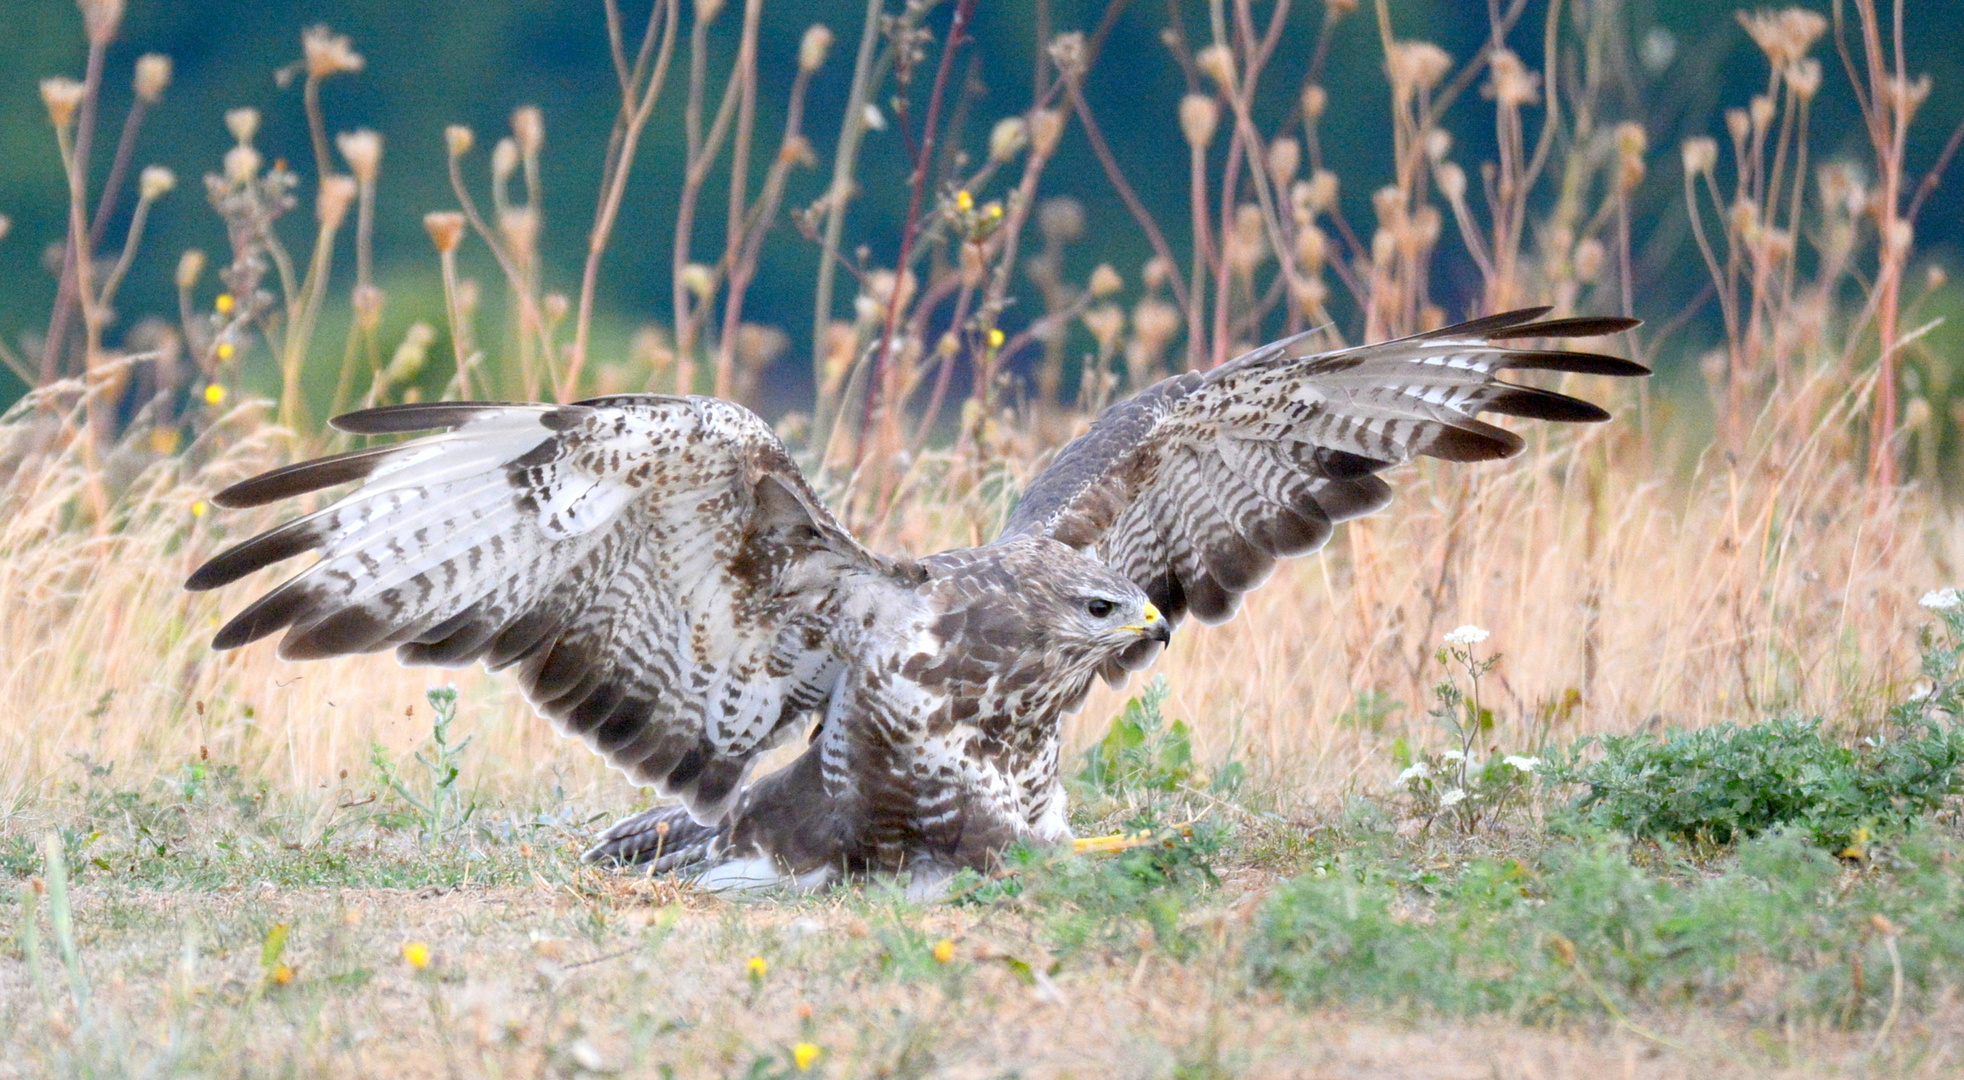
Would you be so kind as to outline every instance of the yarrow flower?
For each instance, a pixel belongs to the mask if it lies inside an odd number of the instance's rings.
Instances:
[[[1964,597],[1957,588],[1948,588],[1940,590],[1932,591],[1923,596],[1920,602],[1921,606],[1934,611],[1949,611],[1964,607]]]
[[[1440,807],[1450,807],[1467,798],[1467,793],[1464,789],[1453,788],[1440,797]]]
[[[1403,784],[1418,780],[1429,778],[1431,774],[1431,769],[1427,763],[1419,761],[1404,769],[1398,776],[1398,782]]]
[[[1508,755],[1503,759],[1503,763],[1524,772],[1533,772],[1542,763],[1540,758],[1531,756]]]
[[[1444,642],[1449,646],[1464,647],[1483,642],[1490,636],[1488,631],[1475,625],[1461,625],[1444,636]]]

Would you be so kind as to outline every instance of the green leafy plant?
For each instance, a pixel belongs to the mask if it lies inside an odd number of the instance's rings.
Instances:
[[[1481,704],[1480,681],[1500,663],[1500,655],[1479,656],[1475,647],[1489,636],[1486,630],[1468,625],[1449,632],[1435,658],[1447,674],[1433,689],[1438,703],[1427,713],[1442,724],[1455,745],[1441,752],[1412,752],[1403,737],[1393,741],[1393,758],[1401,770],[1397,781],[1413,802],[1414,812],[1428,824],[1443,819],[1465,833],[1496,822],[1507,810],[1527,804],[1533,775],[1542,762],[1537,756],[1491,753],[1481,757],[1481,742],[1495,730],[1494,712]]]
[[[1245,769],[1239,762],[1228,762],[1207,777],[1200,777],[1195,764],[1192,731],[1183,720],[1166,721],[1163,708],[1170,691],[1164,675],[1153,677],[1140,694],[1128,700],[1102,739],[1087,751],[1084,764],[1077,776],[1077,784],[1088,795],[1114,796],[1129,793],[1170,793],[1197,787],[1216,794],[1232,793],[1245,777]]]
[[[1874,829],[1898,827],[1964,790],[1964,728],[1957,721],[1964,708],[1964,608],[1953,589],[1924,598],[1941,621],[1923,634],[1923,685],[1890,710],[1884,729],[1848,746],[1824,733],[1822,719],[1783,718],[1745,726],[1726,725],[1665,735],[1604,736],[1601,759],[1583,764],[1579,759],[1592,740],[1578,743],[1550,778],[1587,785],[1574,805],[1596,825],[1636,836],[1727,844],[1789,825],[1800,827],[1820,845],[1852,856],[1861,854]]]
[[[454,684],[427,689],[426,698],[434,713],[427,749],[418,749],[412,759],[420,768],[423,780],[415,791],[385,748],[376,743],[371,749],[371,762],[382,785],[406,808],[397,815],[403,824],[413,824],[426,841],[438,839],[468,823],[477,808],[475,801],[468,801],[458,785],[463,757],[471,738],[452,743],[451,726],[456,719],[458,694]]]

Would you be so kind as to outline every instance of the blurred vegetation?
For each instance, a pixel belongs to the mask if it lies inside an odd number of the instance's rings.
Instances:
[[[174,61],[172,82],[138,139],[135,163],[168,166],[184,183],[152,212],[143,257],[123,287],[119,307],[131,313],[172,313],[175,255],[186,248],[223,252],[225,231],[196,188],[233,142],[219,120],[228,108],[255,106],[265,117],[257,143],[270,159],[310,160],[299,79],[278,87],[274,72],[298,58],[301,30],[322,23],[349,37],[368,63],[362,74],[322,84],[330,131],[372,128],[388,138],[375,227],[376,277],[390,296],[382,337],[393,343],[416,320],[441,325],[443,308],[420,218],[454,204],[445,174],[443,128],[452,123],[496,133],[516,106],[538,105],[547,127],[542,265],[548,290],[576,294],[590,210],[618,93],[610,74],[601,5],[498,0],[462,5],[403,5],[370,0],[253,3],[133,3],[107,56],[100,142],[112,142],[131,94],[127,73],[139,54],[158,51]],[[0,246],[0,338],[17,348],[46,330],[65,219],[62,171],[35,84],[45,75],[81,75],[86,51],[78,8],[69,0],[14,0],[0,26],[0,210],[13,224]],[[1633,63],[1611,63],[1607,121],[1634,119],[1666,151],[1693,133],[1723,136],[1720,108],[1764,88],[1764,65],[1727,7],[1679,0],[1618,4],[1617,45]],[[1207,6],[1136,3],[1124,7],[1084,91],[1145,206],[1162,222],[1183,216],[1187,194],[1183,169],[1158,167],[1173,131],[1168,107],[1195,77],[1170,62],[1160,35],[1174,13],[1194,39],[1207,37]],[[671,320],[671,248],[684,139],[680,89],[672,86],[652,116],[596,297],[596,351],[623,353],[637,324]],[[1368,7],[1334,32],[1323,82],[1339,108],[1322,130],[1322,154],[1346,183],[1340,198],[1351,220],[1369,220],[1372,189],[1393,173],[1383,53]],[[1057,31],[1095,28],[1105,6],[1068,0],[1010,0],[978,6],[960,74],[971,84],[962,138],[973,148],[996,118],[1025,110],[1038,41]],[[758,38],[760,131],[777,128],[806,24],[829,25],[842,52],[811,83],[819,167],[792,171],[785,206],[801,207],[820,195],[830,172],[828,134],[847,98],[861,5],[823,0],[765,17]],[[1705,282],[1695,274],[1675,167],[1652,169],[1635,200],[1638,315],[1670,320]],[[1932,162],[1964,108],[1964,54],[1931,45],[1964,21],[1964,0],[1907,4],[1910,73],[1929,73],[1937,89],[1908,135],[1911,172]],[[1151,255],[1075,125],[1059,147],[1051,176],[1083,203],[1096,235],[1066,253],[1065,278],[1081,280],[1100,261],[1131,271]],[[845,251],[867,244],[874,264],[891,266],[907,210],[909,165],[899,132],[873,132],[861,161],[861,193],[847,218]],[[811,356],[813,246],[782,221],[767,235],[748,309],[759,323],[788,329],[794,355]],[[1458,59],[1475,55],[1490,31],[1480,5],[1403,1],[1389,6],[1399,37],[1434,40]],[[1254,109],[1258,115],[1283,109],[1309,63],[1324,7],[1296,4]],[[1814,116],[1817,161],[1860,151],[1863,133],[1839,63],[1827,55],[1827,88]],[[1433,279],[1442,304],[1455,316],[1480,306],[1477,271],[1462,251],[1440,250]],[[760,402],[769,414],[810,406],[810,363],[776,366]],[[1945,264],[1964,238],[1964,216],[1935,211],[1917,223],[1918,249]],[[1490,159],[1496,135],[1471,104],[1461,104],[1447,123],[1470,160]],[[712,69],[732,59],[739,20],[727,13],[706,37]],[[495,282],[498,270],[479,244],[459,253],[464,274]],[[723,233],[722,199],[706,199],[696,221],[699,241]],[[339,339],[346,305],[330,302],[321,315],[323,350]],[[1721,335],[1717,306],[1705,303],[1692,328],[1707,345]],[[1511,43],[1532,69],[1541,66],[1539,33],[1516,33]],[[1690,342],[1655,358],[1663,368],[1689,370]],[[354,269],[344,254],[329,294],[345,297]],[[12,373],[0,372],[0,403],[24,389]],[[1038,314],[1034,307],[1004,315],[1012,332]],[[132,200],[124,198],[108,234],[121,235]],[[1185,263],[1188,240],[1176,230],[1169,240]],[[98,186],[110,164],[105,151],[93,161]],[[1533,27],[1545,12],[1536,1],[1522,26]],[[833,315],[848,315],[851,296],[838,295]],[[1961,307],[1951,294],[1929,312]],[[945,29],[946,6],[929,23]]]

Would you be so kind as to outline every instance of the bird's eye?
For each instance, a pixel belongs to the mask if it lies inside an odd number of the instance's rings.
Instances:
[[[1116,604],[1109,600],[1100,598],[1088,600],[1085,605],[1087,613],[1094,618],[1102,619],[1110,616],[1116,610]]]

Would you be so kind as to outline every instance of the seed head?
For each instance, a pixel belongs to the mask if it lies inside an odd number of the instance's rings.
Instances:
[[[135,64],[133,86],[136,97],[148,104],[154,104],[159,100],[170,82],[172,74],[172,61],[166,54],[148,53],[139,57]]]
[[[224,158],[224,170],[227,180],[234,185],[242,185],[248,183],[256,177],[263,161],[261,154],[250,145],[237,145],[228,151]]]
[[[1445,159],[1451,150],[1453,141],[1450,134],[1441,129],[1435,127],[1426,129],[1422,137],[1422,144],[1428,160],[1436,165]]]
[[[801,71],[813,72],[822,67],[826,60],[834,40],[833,32],[824,24],[812,24],[805,32],[801,39],[798,54],[798,66]]]
[[[1074,79],[1082,76],[1086,66],[1086,54],[1084,36],[1079,32],[1067,32],[1056,36],[1048,45],[1047,54],[1063,76]]]
[[[1716,140],[1705,136],[1694,136],[1685,140],[1681,145],[1681,159],[1685,172],[1689,175],[1706,175],[1712,172],[1716,165],[1718,150]]]
[[[1730,108],[1725,111],[1725,121],[1730,135],[1735,144],[1742,144],[1750,133],[1751,127],[1751,119],[1746,109]]]
[[[1219,106],[1212,97],[1199,94],[1187,94],[1181,101],[1179,107],[1179,120],[1182,132],[1190,147],[1197,149],[1205,148],[1210,144],[1219,122]]]
[[[1736,17],[1749,35],[1768,57],[1774,70],[1781,70],[1807,54],[1815,42],[1828,27],[1827,18],[1815,12],[1795,7],[1776,12],[1763,9],[1752,13],[1739,12]]]
[[[569,298],[561,293],[546,294],[542,301],[542,312],[549,325],[556,325],[565,318],[571,307]]]
[[[359,72],[366,66],[364,57],[353,50],[348,37],[333,33],[326,25],[316,25],[303,31],[302,39],[305,68],[310,79],[321,80],[338,74]]]
[[[521,154],[527,157],[536,156],[542,149],[545,136],[542,110],[538,106],[528,105],[516,108],[511,117],[511,128]]]
[[[358,188],[357,181],[351,176],[336,174],[322,180],[317,196],[316,216],[323,229],[332,232],[339,229],[345,218],[348,209],[356,196]]]
[[[382,138],[377,132],[367,129],[359,129],[337,135],[337,147],[352,173],[362,185],[371,185],[375,182],[382,153]]]
[[[1328,237],[1322,230],[1312,224],[1299,229],[1296,235],[1294,247],[1296,259],[1305,272],[1312,274],[1319,272],[1328,257]]]
[[[0,214],[0,239],[4,239],[11,228],[11,218],[4,214]]]
[[[1278,138],[1271,143],[1268,151],[1267,164],[1273,183],[1279,188],[1286,187],[1294,180],[1301,162],[1301,144],[1293,138]]]
[[[518,256],[521,262],[529,262],[536,253],[540,231],[540,219],[537,210],[530,206],[515,206],[502,209],[498,215],[498,225],[500,234],[508,248]]]
[[[1784,73],[1785,80],[1791,92],[1804,101],[1812,99],[1819,90],[1822,79],[1822,68],[1819,60],[1809,57],[1797,61],[1787,66]]]
[[[1156,356],[1180,330],[1183,323],[1182,316],[1175,306],[1163,300],[1147,299],[1134,306],[1132,317],[1135,338],[1142,342]]]
[[[139,196],[142,201],[150,202],[162,197],[174,188],[176,179],[171,170],[162,166],[150,165],[142,170],[139,177]]]
[[[1214,44],[1202,49],[1195,57],[1195,66],[1219,87],[1225,90],[1233,86],[1234,66],[1232,53],[1226,45]]]
[[[385,295],[381,289],[372,285],[360,285],[352,292],[351,305],[357,326],[366,333],[373,333],[379,326],[385,303]]]
[[[694,9],[697,23],[707,23],[713,21],[720,13],[724,5],[724,0],[695,0]]]
[[[1084,313],[1082,320],[1097,342],[1102,355],[1112,351],[1124,329],[1125,314],[1116,304],[1099,304]]]
[[[115,38],[125,11],[124,0],[78,0],[78,6],[83,14],[85,35],[91,45],[105,45]]]
[[[448,155],[453,159],[458,158],[469,152],[474,144],[474,135],[469,127],[462,125],[450,125],[445,128],[445,142]]]
[[[1043,201],[1038,208],[1038,226],[1046,241],[1055,244],[1071,243],[1082,236],[1085,228],[1085,212],[1082,204],[1077,200],[1068,196],[1058,196]]]
[[[1148,291],[1155,292],[1164,287],[1171,278],[1173,268],[1169,261],[1155,255],[1143,265],[1141,274],[1142,282]]]
[[[1463,200],[1467,184],[1465,170],[1455,163],[1449,161],[1436,166],[1434,175],[1440,190],[1451,203],[1458,204]]]
[[[1750,102],[1749,117],[1754,130],[1763,131],[1768,127],[1775,114],[1776,106],[1769,95],[1755,95]]]
[[[260,127],[261,115],[255,107],[241,107],[227,111],[225,115],[225,125],[240,146],[251,145]]]
[[[1396,94],[1407,96],[1428,91],[1437,86],[1451,69],[1452,63],[1450,55],[1433,43],[1422,41],[1400,41],[1391,43],[1387,51],[1387,73]]]
[[[1490,77],[1484,92],[1504,108],[1520,108],[1536,105],[1539,100],[1539,74],[1529,71],[1518,55],[1507,49],[1494,50],[1489,62]]]
[[[70,127],[75,113],[83,98],[85,89],[83,83],[64,77],[51,77],[40,81],[40,93],[51,120],[56,129],[64,132]]]
[[[1113,295],[1122,290],[1123,282],[1117,271],[1108,264],[1100,263],[1094,270],[1089,280],[1088,289],[1092,296],[1101,298]]]
[[[1301,95],[1300,106],[1306,120],[1312,124],[1320,120],[1327,108],[1328,100],[1328,92],[1322,85],[1312,84],[1305,87]]]
[[[502,184],[508,180],[520,163],[520,152],[514,139],[507,137],[499,140],[494,146],[491,161],[491,166],[494,182]]]
[[[464,214],[454,211],[427,212],[423,220],[426,229],[439,253],[447,254],[455,251],[461,241],[465,225]]]
[[[1339,193],[1339,179],[1333,171],[1326,169],[1318,169],[1313,172],[1308,182],[1307,203],[1313,213],[1319,214],[1327,212],[1336,206]]]
[[[177,288],[182,291],[188,291],[195,287],[201,277],[206,265],[206,256],[201,250],[190,249],[183,252],[178,263],[174,277]]]
[[[399,384],[413,379],[422,368],[427,359],[429,347],[435,338],[435,330],[426,322],[418,321],[409,327],[395,350],[385,371],[385,378],[389,383]],[[427,964],[427,951],[424,960]]]
[[[714,275],[710,267],[702,263],[692,262],[685,265],[681,272],[681,281],[685,289],[701,302],[706,302],[713,293],[716,286]]]
[[[995,124],[990,134],[988,146],[990,159],[997,162],[1008,162],[1020,153],[1028,143],[1028,125],[1022,117],[1005,117]]]

